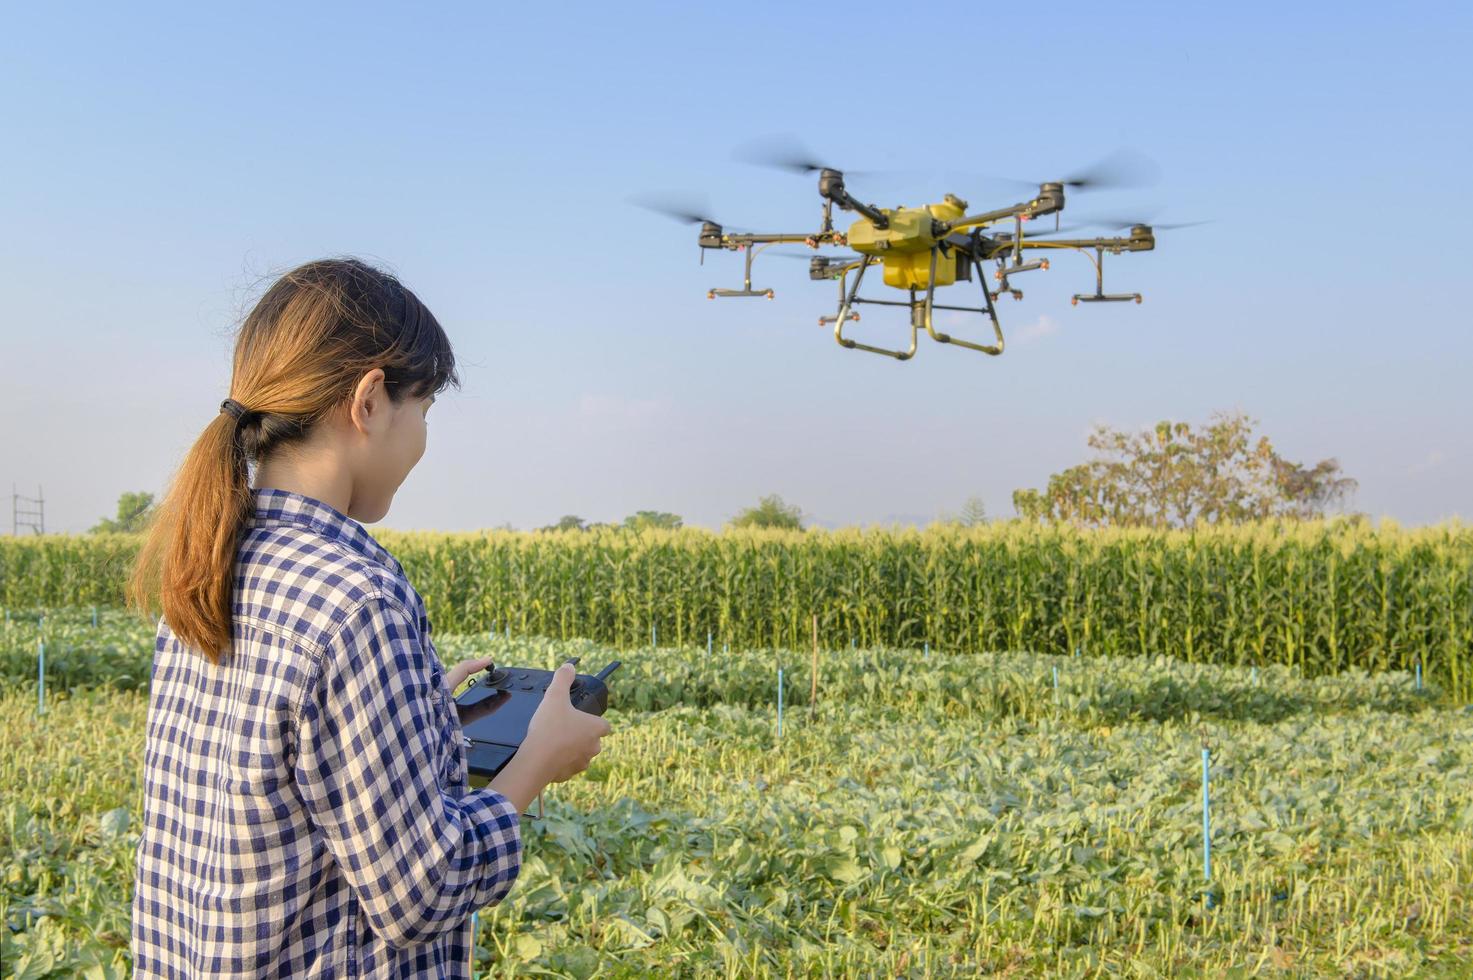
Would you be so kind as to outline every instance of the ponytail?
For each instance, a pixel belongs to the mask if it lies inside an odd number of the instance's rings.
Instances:
[[[396,404],[406,396],[421,397],[460,384],[449,342],[437,319],[394,277],[354,259],[331,259],[308,263],[281,276],[259,300],[240,328],[235,347],[231,395],[191,448],[148,529],[126,591],[129,606],[148,618],[160,613],[177,638],[217,665],[231,646],[234,574],[240,540],[254,512],[254,495],[249,483],[248,465],[307,438],[314,426],[348,401],[362,374],[376,367],[384,369],[387,395]]]

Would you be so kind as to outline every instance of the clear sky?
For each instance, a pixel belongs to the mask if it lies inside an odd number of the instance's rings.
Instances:
[[[709,527],[774,491],[823,524],[930,520],[978,493],[993,516],[1011,515],[1010,493],[1086,458],[1090,426],[1143,427],[1165,418],[1204,424],[1213,410],[1245,410],[1286,457],[1307,464],[1332,456],[1361,484],[1352,507],[1412,524],[1473,515],[1473,338],[1468,307],[1473,20],[1464,4],[853,4],[179,5],[9,4],[0,38],[0,278],[0,490],[44,488],[49,530],[85,531],[129,489],[162,493],[183,455],[228,394],[232,332],[267,276],[321,255],[353,254],[392,268],[442,320],[454,343],[465,383],[431,410],[428,448],[381,527],[434,529],[539,526],[569,513],[600,521],[657,508]],[[706,300],[708,287],[740,285],[740,257],[721,253],[698,265],[695,231],[626,203],[641,192],[701,194],[724,222],[766,230],[814,228],[820,208],[814,180],[734,161],[742,143],[787,132],[842,167],[901,170],[901,175],[848,181],[857,196],[887,206],[929,203],[951,190],[978,207],[1011,204],[1018,190],[983,178],[1060,176],[1124,145],[1151,156],[1163,175],[1153,188],[1072,196],[1063,217],[1138,211],[1160,222],[1215,220],[1159,235],[1156,252],[1106,260],[1106,289],[1143,292],[1145,303],[1070,307],[1068,295],[1093,287],[1090,263],[1074,252],[1019,280],[1027,299],[1002,308],[1010,348],[998,359],[928,341],[909,363],[841,349],[816,317],[833,311],[834,286],[808,282],[803,262],[758,261],[758,284],[776,289],[776,300]],[[896,342],[903,324],[866,309],[860,339]]]

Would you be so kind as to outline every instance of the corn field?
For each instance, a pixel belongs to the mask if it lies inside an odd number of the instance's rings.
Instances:
[[[1473,697],[1473,528],[1457,522],[1413,529],[1332,521],[1234,526],[1192,531],[1087,530],[1012,522],[971,529],[710,532],[699,530],[438,533],[375,531],[375,537],[403,563],[439,632],[497,632],[585,638],[623,648],[650,643],[733,647],[806,647],[816,614],[823,646],[921,647],[957,652],[1008,650],[1112,656],[1169,656],[1194,663],[1295,667],[1307,675],[1412,668],[1420,659],[1426,676],[1463,702]],[[0,603],[9,606],[118,605],[137,538],[99,535],[0,540]]]

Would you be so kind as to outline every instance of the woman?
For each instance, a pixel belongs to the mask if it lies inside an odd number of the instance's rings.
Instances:
[[[487,787],[468,793],[462,733],[451,692],[487,659],[441,669],[423,602],[396,561],[361,525],[383,519],[397,489],[425,451],[427,413],[438,392],[459,383],[448,338],[432,314],[396,278],[355,260],[323,260],[292,269],[267,290],[238,331],[229,400],[195,443],[162,504],[129,585],[129,603],[141,611],[161,610],[152,676],[145,753],[143,832],[137,849],[131,942],[137,976],[469,976],[472,913],[505,897],[521,868],[520,815],[546,785],[584,771],[610,726],[570,705],[571,666],[560,667],[517,755]]]

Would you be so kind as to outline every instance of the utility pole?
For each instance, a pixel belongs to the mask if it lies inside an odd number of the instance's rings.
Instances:
[[[23,528],[44,535],[44,499],[39,484],[37,494],[34,498],[20,495],[13,483],[12,504],[12,535],[18,535]]]

